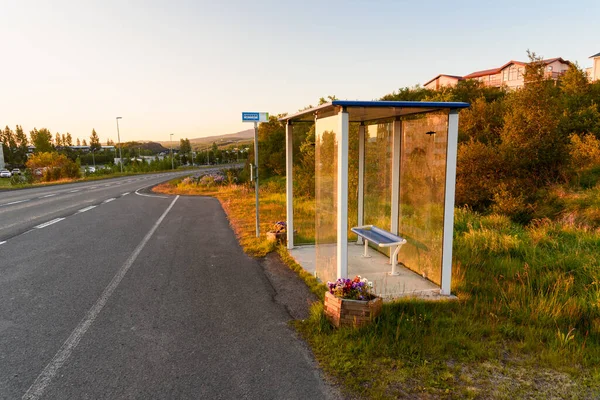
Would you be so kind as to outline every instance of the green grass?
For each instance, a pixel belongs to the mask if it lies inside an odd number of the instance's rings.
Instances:
[[[539,220],[527,226],[519,225],[500,215],[480,215],[465,209],[456,209],[454,250],[453,291],[459,300],[431,302],[406,298],[384,305],[382,315],[372,325],[357,329],[333,329],[323,316],[323,303],[313,304],[310,319],[294,322],[295,326],[310,345],[321,367],[350,393],[376,399],[387,398],[599,398],[600,391],[600,225],[582,216],[597,214],[600,203],[597,187],[586,191],[559,194],[566,209],[555,221]],[[197,194],[214,195],[220,199],[243,246],[250,254],[261,256],[276,248],[254,238],[253,192],[245,185],[207,189],[177,187],[175,182],[174,190],[194,190]],[[261,229],[268,229],[270,223],[285,218],[284,195],[261,188]],[[277,250],[284,261],[301,276],[314,293],[322,298],[325,287],[294,262],[282,245]],[[294,209],[304,208],[304,215],[311,219],[310,207],[298,199]],[[305,238],[310,239],[310,231],[304,231]]]
[[[352,392],[373,398],[420,397],[467,397],[502,398],[514,395],[567,398],[596,398],[600,393],[600,232],[559,222],[541,221],[524,228],[499,215],[481,216],[466,210],[457,210],[455,229],[453,287],[459,301],[428,302],[416,300],[402,300],[386,305],[380,318],[371,326],[356,330],[350,329],[332,330],[322,316],[322,304],[313,305],[312,319],[296,324],[311,345],[324,369],[337,378]]]

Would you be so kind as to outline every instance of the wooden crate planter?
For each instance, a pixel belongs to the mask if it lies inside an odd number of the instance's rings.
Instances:
[[[379,297],[369,301],[341,299],[326,291],[324,307],[325,313],[328,320],[336,327],[346,326],[359,327],[369,323],[381,313],[383,300]]]
[[[285,232],[276,232],[270,231],[266,233],[267,239],[267,240],[273,242],[277,242],[286,243],[287,241],[287,233]]]

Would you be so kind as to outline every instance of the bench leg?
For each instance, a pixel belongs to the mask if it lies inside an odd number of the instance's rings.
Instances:
[[[362,257],[364,258],[368,258],[372,257],[368,254],[368,240],[365,239],[364,242],[364,252]]]
[[[392,269],[389,275],[399,275],[399,273],[396,269],[397,265],[397,258],[401,245],[397,245],[390,258],[391,266],[392,264]]]

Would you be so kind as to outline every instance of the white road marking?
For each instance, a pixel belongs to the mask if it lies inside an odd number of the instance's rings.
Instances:
[[[89,187],[89,189],[94,189],[98,187],[96,186],[93,186]]]
[[[32,200],[30,199],[27,199],[23,200],[15,201],[3,204],[0,204],[0,207],[5,206],[16,204],[22,203],[25,202]]]
[[[168,198],[167,196],[151,195],[147,194],[139,193],[139,190],[143,189],[147,187],[151,186],[153,185],[148,185],[143,187],[142,187],[136,190],[135,193],[137,195],[147,197],[164,198]]]
[[[176,196],[175,198],[142,240],[130,256],[120,268],[95,304],[89,310],[49,363],[40,374],[21,399],[28,400],[39,399],[43,394],[45,390],[57,373],[60,368],[64,365],[82,338],[93,323],[140,253],[180,196]]]
[[[77,189],[69,191],[69,193],[75,193],[80,191],[82,189]]]
[[[82,213],[90,210],[96,207],[97,206],[88,206],[88,207],[78,210],[78,213]]]
[[[117,199],[115,198],[110,198],[104,201],[103,202],[102,204],[105,204],[113,201]]]
[[[130,194],[130,192],[126,192],[122,194],[121,197],[128,196],[126,195]]]
[[[57,218],[55,219],[42,224],[36,226],[33,228],[39,229],[44,228],[48,226],[56,223],[61,221],[65,219],[66,218]]]
[[[1,245],[6,243],[8,241],[1,241],[0,244]]]
[[[50,194],[43,196],[39,197],[40,199],[45,198],[56,196],[56,194]]]

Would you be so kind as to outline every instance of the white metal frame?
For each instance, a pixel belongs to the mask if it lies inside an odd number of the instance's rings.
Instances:
[[[448,117],[448,133],[446,166],[444,212],[441,289],[441,295],[451,295],[453,230],[454,226],[454,211],[458,133],[458,110],[450,110]],[[348,273],[348,162],[349,134],[349,115],[344,108],[337,113],[339,134],[338,138],[337,199],[337,278],[346,278]],[[402,139],[402,121],[398,120],[393,122],[392,143],[393,148],[392,171],[392,188],[391,233],[398,235],[399,227],[400,174]],[[289,120],[286,127],[286,203],[287,225],[287,246],[290,250],[294,247],[293,194],[293,126]],[[361,124],[359,130],[358,226],[363,226],[364,220],[364,183],[365,161],[365,125]],[[400,245],[391,254],[392,273],[395,272]],[[368,254],[368,241],[359,236],[358,243],[366,245],[364,254]]]
[[[390,232],[396,235],[398,234],[399,211],[400,179],[400,166],[401,148],[402,126],[402,121],[398,120],[393,121],[392,140],[393,149],[392,154],[392,173],[391,206],[391,221]]]
[[[365,162],[365,126],[363,122],[359,127],[359,151],[358,158],[359,156],[358,165],[358,208],[357,225],[362,226],[364,223],[364,184]],[[357,238],[357,244],[361,245],[363,241],[363,237],[359,236]]]
[[[441,290],[441,294],[446,295],[451,295],[452,263],[452,255],[454,220],[455,189],[456,179],[457,150],[458,136],[458,110],[451,110],[448,116],[448,131],[447,148],[445,190],[444,220],[443,233],[442,264]]]
[[[294,245],[294,227],[293,204],[293,124],[288,120],[286,127],[286,221],[287,243],[287,249],[293,249]]]
[[[349,115],[344,108],[338,113],[339,131],[338,141],[337,196],[337,278],[347,278],[348,272],[348,158],[349,136]]]

